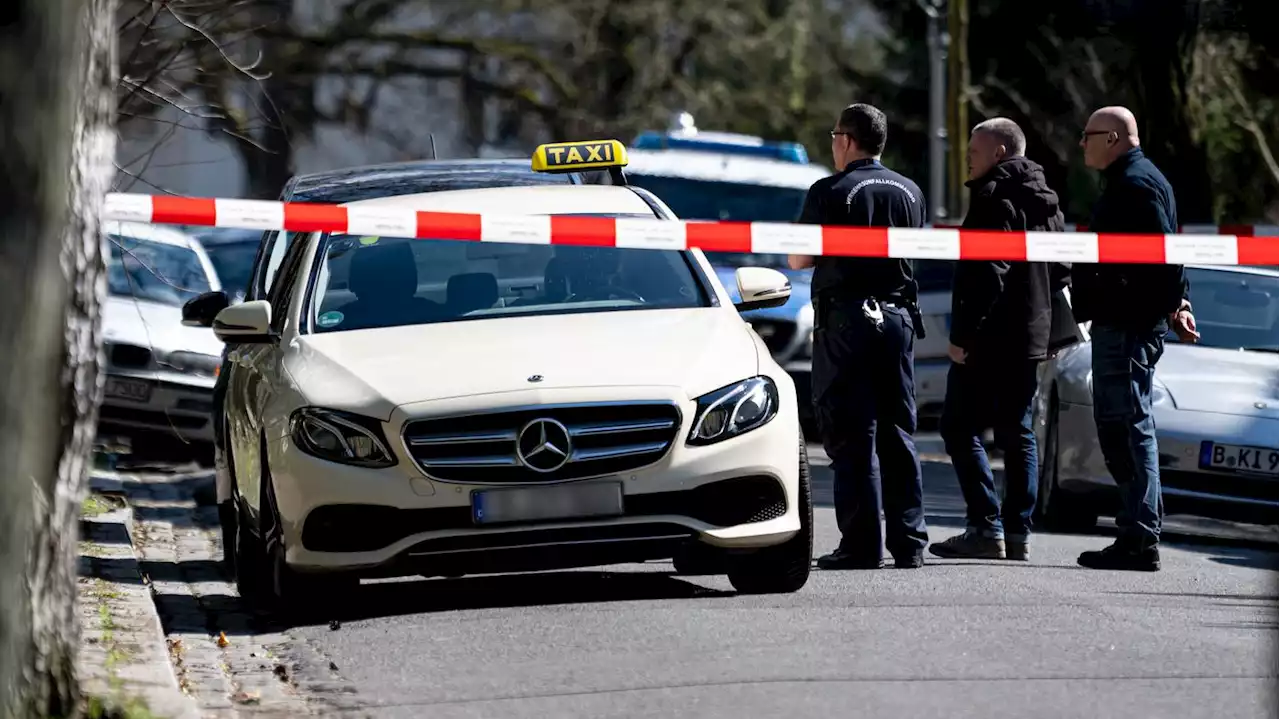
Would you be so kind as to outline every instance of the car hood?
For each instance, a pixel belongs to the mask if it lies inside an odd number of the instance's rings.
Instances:
[[[109,296],[102,308],[103,337],[105,342],[136,345],[149,348],[161,355],[176,351],[185,351],[220,357],[225,346],[209,328],[188,327],[182,324],[181,308],[148,301]]]
[[[786,304],[779,307],[756,310],[742,313],[743,318],[780,319],[794,321],[802,308],[811,303],[811,289],[812,270],[778,269],[791,281],[791,294]],[[736,267],[721,265],[713,265],[718,277],[735,304],[741,299],[736,280]]]
[[[1280,382],[1278,378],[1278,359],[1275,353],[1232,350],[1168,343],[1164,355],[1157,364],[1156,377],[1168,390],[1178,410],[1277,418],[1280,405]]]
[[[692,398],[759,372],[756,341],[738,316],[719,307],[671,310],[646,310],[526,317],[491,318],[402,327],[313,334],[299,337],[287,361],[287,369],[310,404],[347,410],[386,419],[397,406],[434,400],[528,390],[532,375],[542,375],[538,389],[598,387],[676,387]]]

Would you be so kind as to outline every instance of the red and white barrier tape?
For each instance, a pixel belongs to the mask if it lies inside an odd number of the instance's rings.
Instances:
[[[917,229],[844,227],[790,224],[559,216],[525,216],[415,211],[410,209],[231,199],[195,198],[109,193],[104,210],[105,220],[260,230],[322,232],[429,239],[677,250],[700,248],[707,251],[957,260],[1053,261],[1079,263],[1125,263],[1243,265],[1280,265],[1280,248],[1275,227],[1210,228],[1209,234],[1183,227],[1183,234],[1155,235],[1100,234],[1085,232],[991,232],[938,227]]]

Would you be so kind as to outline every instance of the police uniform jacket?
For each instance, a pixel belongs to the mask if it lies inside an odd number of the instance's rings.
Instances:
[[[799,223],[849,226],[918,228],[924,226],[927,214],[922,191],[913,181],[887,168],[875,159],[853,161],[842,171],[814,183],[809,190],[799,219]],[[870,298],[888,302],[915,301],[916,288],[909,260],[895,258],[832,257],[816,257],[810,293],[817,299],[834,303],[857,302]]]
[[[1088,321],[1122,328],[1149,329],[1178,309],[1189,288],[1183,265],[1106,263],[1073,266],[1072,290],[1075,319],[1082,323]],[[1176,204],[1172,187],[1164,176],[1139,148],[1133,148],[1103,171],[1103,191],[1095,206],[1088,231],[1102,233],[1162,234],[1176,233],[1178,228]]]

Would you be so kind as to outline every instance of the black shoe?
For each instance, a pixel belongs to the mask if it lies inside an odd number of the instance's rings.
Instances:
[[[1078,558],[1078,563],[1082,566],[1093,569],[1110,570],[1155,572],[1160,570],[1161,566],[1158,547],[1152,546],[1142,549],[1135,549],[1118,541],[1104,550],[1083,552]]]
[[[883,568],[884,561],[880,558],[850,553],[843,550],[838,549],[833,552],[818,558],[817,563],[818,568],[824,570],[866,570]]]
[[[909,569],[920,568],[924,566],[924,560],[923,553],[917,553],[900,557],[895,557],[894,566],[900,569]]]

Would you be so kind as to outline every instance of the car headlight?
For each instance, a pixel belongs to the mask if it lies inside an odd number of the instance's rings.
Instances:
[[[328,461],[371,468],[384,468],[396,465],[396,459],[388,449],[376,420],[350,413],[307,407],[295,411],[291,417],[290,434],[295,444],[306,453]]]
[[[807,303],[802,306],[797,315],[797,322],[798,330],[804,333],[805,342],[801,350],[805,357],[813,357],[814,309],[812,303]]]
[[[1167,404],[1172,407],[1176,408],[1176,404],[1166,386],[1158,381],[1153,381],[1152,386],[1152,405],[1157,406]]]
[[[164,362],[177,371],[189,374],[208,377],[214,377],[222,362],[222,358],[218,356],[184,351],[170,353]]]
[[[691,445],[708,445],[746,433],[767,423],[776,415],[779,404],[779,394],[775,383],[767,377],[757,376],[714,391],[698,398],[694,425],[687,442]]]
[[[1166,386],[1158,380],[1153,380],[1152,385],[1152,390],[1151,403],[1153,407],[1166,405],[1175,408],[1176,410],[1177,406],[1172,395]],[[1091,370],[1086,376],[1087,397],[1089,398],[1089,402],[1092,403],[1093,387],[1093,376]]]

